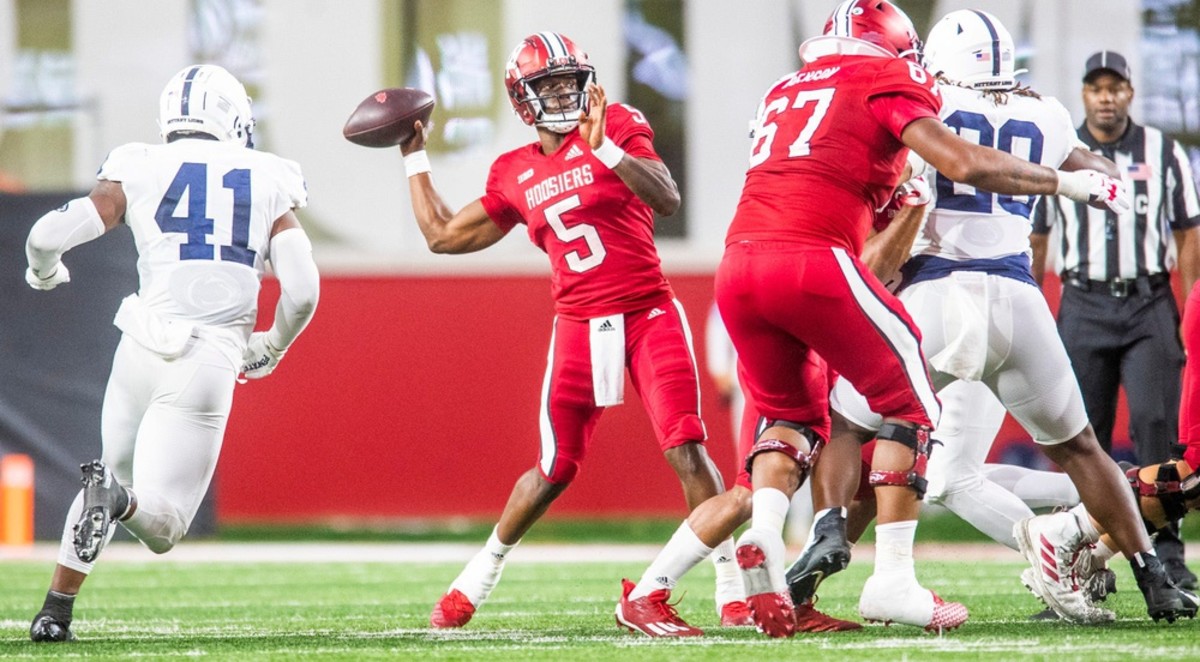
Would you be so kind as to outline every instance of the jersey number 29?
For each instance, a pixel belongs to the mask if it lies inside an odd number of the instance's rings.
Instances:
[[[187,233],[188,241],[180,246],[180,260],[215,260],[215,246],[207,241],[214,231],[214,219],[208,217],[207,193],[208,189],[208,165],[203,163],[183,162],[168,188],[155,212],[155,220],[163,232]],[[231,245],[220,245],[220,259],[254,267],[256,252],[248,248],[251,213],[251,172],[247,169],[231,169],[222,178],[224,188],[231,189],[233,197]],[[188,196],[185,216],[174,215],[185,192]]]

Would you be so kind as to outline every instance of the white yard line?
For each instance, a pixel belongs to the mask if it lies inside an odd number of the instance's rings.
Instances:
[[[275,562],[348,563],[378,562],[397,563],[463,563],[479,550],[479,545],[463,543],[389,543],[315,542],[261,543],[184,541],[164,558],[176,562],[226,562],[271,563]],[[660,545],[582,544],[526,544],[515,549],[509,558],[515,563],[546,562],[649,562],[660,549]],[[918,545],[914,556],[919,560],[941,561],[1020,562],[1022,558],[1017,553],[995,544],[979,543],[930,543]],[[52,543],[37,543],[31,546],[0,546],[0,561],[55,561],[59,545]],[[103,553],[104,562],[145,562],[159,557],[139,544],[131,542],[116,542],[108,546]],[[865,543],[854,548],[854,559],[859,562],[874,559],[874,544]],[[1190,545],[1189,556],[1200,554],[1200,546]],[[797,555],[800,549],[790,549],[789,557]]]

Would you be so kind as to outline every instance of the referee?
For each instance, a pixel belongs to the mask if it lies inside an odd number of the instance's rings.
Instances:
[[[1130,416],[1130,433],[1139,464],[1159,463],[1178,456],[1178,414],[1184,356],[1178,334],[1180,316],[1170,283],[1169,270],[1178,265],[1185,293],[1190,291],[1200,264],[1200,203],[1185,149],[1156,129],[1136,124],[1127,115],[1134,93],[1126,58],[1113,51],[1099,51],[1086,60],[1082,95],[1087,119],[1077,130],[1078,137],[1089,149],[1114,161],[1133,193],[1133,209],[1121,215],[1051,196],[1044,197],[1035,209],[1032,242],[1034,275],[1041,280],[1052,229],[1063,288],[1057,325],[1081,386],[1087,412],[1101,445],[1110,452],[1119,387],[1124,385]],[[1198,580],[1185,564],[1177,523],[1159,533],[1154,545],[1172,579],[1181,587],[1196,588]]]

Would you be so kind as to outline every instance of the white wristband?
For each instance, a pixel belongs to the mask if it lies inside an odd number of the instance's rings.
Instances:
[[[407,177],[412,177],[419,174],[431,172],[431,166],[426,150],[420,150],[404,156],[404,164]]]
[[[593,151],[594,156],[603,164],[610,169],[614,169],[626,155],[626,152],[614,143],[606,136],[599,147],[595,148]]]

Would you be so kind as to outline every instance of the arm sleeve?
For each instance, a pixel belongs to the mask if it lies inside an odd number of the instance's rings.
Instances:
[[[43,279],[53,273],[64,253],[72,248],[101,236],[105,231],[105,226],[92,200],[86,196],[71,201],[62,207],[43,215],[32,227],[26,243],[27,262],[34,273]]]
[[[1197,189],[1188,155],[1182,145],[1176,141],[1171,141],[1171,162],[1167,172],[1167,188],[1172,216],[1171,225],[1173,229],[1182,230],[1200,225],[1200,201],[1197,196]]]
[[[319,274],[313,260],[311,244],[305,232],[299,228],[291,228],[275,234],[270,243],[271,261],[275,274],[279,281],[281,290],[273,324],[266,337],[272,346],[280,350],[287,349],[309,323],[315,311],[319,296]]]
[[[496,161],[490,170],[485,193],[480,199],[481,204],[488,215],[499,228],[506,232],[524,221],[520,213],[508,200],[504,194],[500,184],[501,174],[500,161]]]

